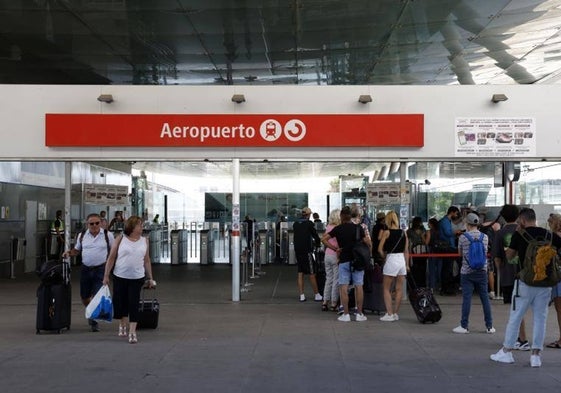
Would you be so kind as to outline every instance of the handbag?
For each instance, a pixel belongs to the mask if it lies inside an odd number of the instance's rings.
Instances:
[[[356,231],[356,237],[357,243],[356,241],[353,247],[353,259],[351,262],[351,268],[356,271],[362,271],[367,267],[370,262],[370,250],[368,246],[360,239],[359,227],[357,224]]]
[[[85,317],[88,319],[102,320],[104,321],[111,322],[113,317],[113,307],[112,300],[110,292],[108,285],[103,285],[100,289],[95,295],[90,302],[86,308],[85,313]]]

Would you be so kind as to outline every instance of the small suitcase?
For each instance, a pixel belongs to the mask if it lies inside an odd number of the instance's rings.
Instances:
[[[70,330],[71,320],[71,299],[72,293],[70,281],[70,268],[68,262],[61,262],[60,267],[61,277],[55,281],[53,277],[41,283],[37,291],[36,334],[40,334],[41,330],[50,331],[55,331],[60,334],[63,329]]]
[[[160,306],[159,302],[155,296],[155,289],[152,297],[148,299],[146,297],[146,291],[149,289],[143,288],[141,298],[139,302],[139,316],[137,325],[137,329],[154,329],[158,326]]]
[[[383,296],[383,283],[382,285],[383,277],[381,265],[376,264],[370,269],[365,270],[364,283],[364,293],[363,310],[367,310],[379,315],[385,313],[386,309]]]
[[[442,318],[442,312],[431,290],[425,287],[417,287],[415,281],[411,275],[407,275],[407,281],[408,297],[412,307],[417,317],[418,321],[424,324],[428,322],[436,323]]]

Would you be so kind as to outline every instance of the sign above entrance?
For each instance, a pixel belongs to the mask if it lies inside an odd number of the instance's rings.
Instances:
[[[46,146],[51,147],[424,147],[424,116],[420,114],[374,114],[364,115],[306,114],[284,115],[215,115],[211,114],[197,115],[165,114],[46,114]]]

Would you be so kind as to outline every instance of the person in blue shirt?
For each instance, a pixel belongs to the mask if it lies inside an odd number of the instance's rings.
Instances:
[[[439,227],[439,239],[447,242],[450,248],[450,253],[457,252],[456,236],[462,231],[456,232],[454,229],[453,222],[460,218],[460,210],[455,206],[450,206],[447,211],[447,214],[439,222],[438,229]],[[456,293],[456,285],[453,274],[453,264],[460,263],[456,259],[448,258],[443,258],[441,277],[441,295],[447,294],[452,295]]]
[[[441,240],[446,240],[449,244],[452,249],[457,249],[456,240],[457,233],[453,229],[452,222],[460,218],[460,210],[455,206],[450,206],[448,209],[447,214],[440,220],[439,225],[439,234]]]

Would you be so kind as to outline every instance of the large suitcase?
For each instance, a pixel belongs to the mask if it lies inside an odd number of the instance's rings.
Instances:
[[[42,330],[51,331],[55,331],[60,334],[63,329],[70,329],[71,321],[71,283],[60,283],[58,284],[41,284],[37,291],[37,296],[38,302],[37,306],[36,329],[38,335]]]
[[[436,300],[431,289],[424,287],[417,287],[415,281],[411,275],[407,275],[406,282],[407,280],[408,298],[419,322],[424,323],[430,322],[434,323],[439,321],[442,317],[442,313],[437,301]]]
[[[375,264],[372,268],[365,270],[364,277],[364,293],[363,310],[367,310],[379,315],[385,313],[386,309],[383,297],[383,283],[382,285],[383,278],[382,269],[379,264]]]
[[[150,298],[146,298],[146,291],[153,291],[148,289],[144,288],[142,290],[141,298],[139,302],[139,316],[137,325],[137,329],[153,329],[157,328],[159,320],[159,316],[160,306],[159,302],[156,297],[154,289],[152,294]]]
[[[60,262],[57,264],[52,263],[49,269],[57,274],[47,274],[48,277],[42,281],[37,291],[36,334],[40,334],[41,330],[50,331],[55,331],[60,334],[63,329],[70,329],[71,321],[71,301],[72,293],[70,281],[70,265],[66,262]]]

